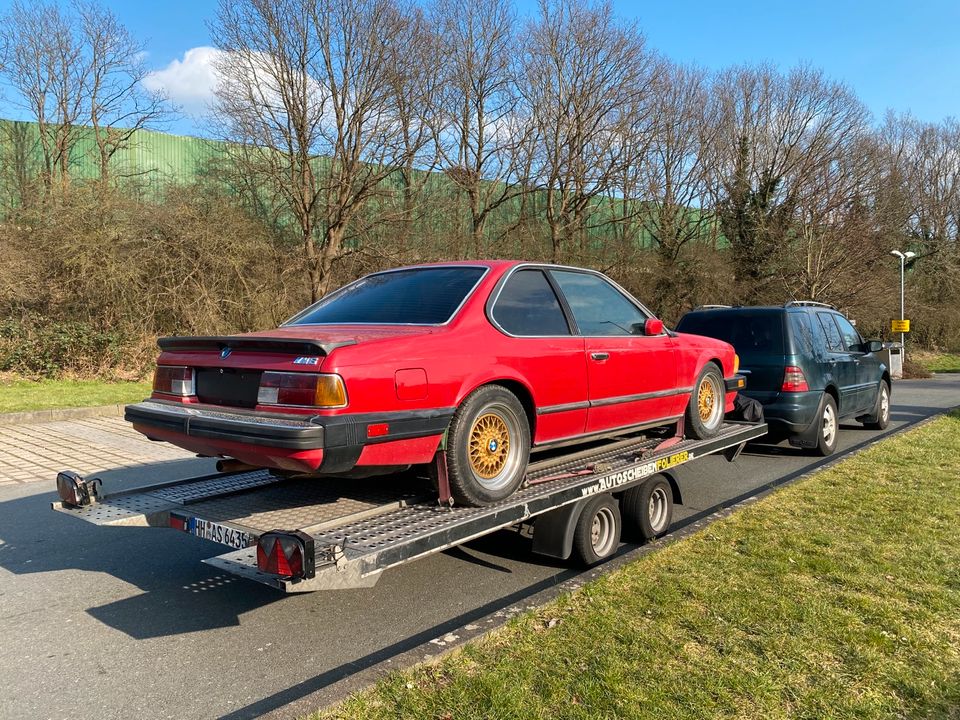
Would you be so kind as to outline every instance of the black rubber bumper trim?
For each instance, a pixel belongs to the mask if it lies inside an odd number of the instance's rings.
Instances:
[[[726,391],[737,391],[746,389],[747,385],[747,377],[744,375],[738,374],[730,378],[725,379],[725,385]]]
[[[213,410],[206,416],[200,408],[193,414],[175,412],[183,406],[167,404],[173,411],[150,408],[147,403],[126,406],[124,416],[127,421],[145,427],[177,432],[192,437],[226,440],[251,444],[298,450],[323,449],[331,455],[331,462],[340,467],[345,461],[333,463],[333,456],[353,457],[355,462],[364,446],[369,445],[441,434],[447,428],[454,412],[454,408],[408,411],[305,417],[302,422],[310,424],[302,426],[283,425],[284,418],[272,418],[268,414],[246,411],[241,413]],[[389,425],[388,434],[371,438],[367,438],[368,426],[382,423]],[[322,469],[328,471],[326,457]],[[166,403],[152,403],[162,407]]]

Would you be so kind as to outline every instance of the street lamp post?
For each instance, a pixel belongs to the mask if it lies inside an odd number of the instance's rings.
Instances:
[[[902,322],[905,318],[904,287],[904,282],[905,262],[915,257],[917,254],[911,251],[903,252],[896,250],[891,250],[890,254],[899,258],[900,262],[900,319]],[[905,334],[901,331],[901,354],[904,354],[905,340]]]

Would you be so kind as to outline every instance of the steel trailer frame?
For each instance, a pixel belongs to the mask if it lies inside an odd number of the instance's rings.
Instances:
[[[554,511],[571,512],[571,506],[603,493],[619,493],[665,471],[707,455],[722,453],[733,462],[747,443],[766,434],[765,423],[726,422],[716,437],[703,440],[643,436],[611,440],[594,447],[531,463],[523,487],[509,498],[485,507],[451,507],[440,467],[440,493],[444,502],[393,478],[350,480],[281,477],[264,470],[216,474],[156,484],[110,494],[104,493],[96,477],[83,482],[91,504],[76,506],[54,501],[52,509],[97,525],[171,527],[230,546],[241,546],[203,562],[225,571],[289,593],[374,586],[383,570],[450,548],[495,531],[532,522],[535,535],[535,518]],[[304,533],[313,540],[313,577],[284,577],[261,571],[257,564],[257,541],[261,535],[276,530]],[[564,556],[555,549],[545,554]]]

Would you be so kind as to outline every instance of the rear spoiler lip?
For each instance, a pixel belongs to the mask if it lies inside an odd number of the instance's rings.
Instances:
[[[211,350],[222,351],[226,349],[283,352],[327,356],[337,348],[356,344],[357,340],[326,341],[296,338],[256,336],[171,336],[158,338],[158,345],[162,351],[196,351]]]

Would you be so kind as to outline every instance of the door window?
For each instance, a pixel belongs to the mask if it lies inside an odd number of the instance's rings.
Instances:
[[[495,303],[491,314],[496,323],[509,334],[520,336],[554,336],[571,334],[569,327],[554,290],[541,270],[530,269],[514,272],[507,281]]]
[[[818,320],[824,334],[825,338],[826,347],[829,352],[844,352],[844,348],[843,339],[839,330],[830,313],[817,313]]]
[[[850,352],[862,352],[862,339],[858,332],[854,327],[846,318],[840,315],[834,315],[833,317],[839,327],[845,349]]]
[[[571,271],[552,270],[551,273],[556,280],[572,312],[581,334],[587,336],[614,336],[643,335],[643,328],[648,316],[612,285],[600,276],[594,274]]]

